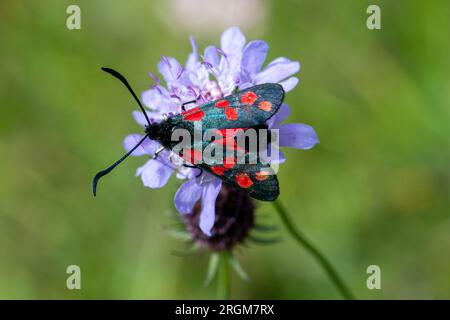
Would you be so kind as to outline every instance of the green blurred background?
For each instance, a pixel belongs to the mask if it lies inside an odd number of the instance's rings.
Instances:
[[[326,253],[359,298],[370,299],[450,298],[449,134],[450,62],[450,1],[252,1],[252,9],[235,11],[221,1],[213,5],[180,5],[175,1],[1,1],[0,11],[0,298],[24,299],[33,298],[134,298],[138,299],[215,298],[215,284],[203,286],[209,252],[183,257],[174,256],[171,252],[184,247],[182,243],[169,237],[163,227],[173,209],[173,195],[180,182],[172,177],[168,186],[159,190],[146,189],[133,173],[146,159],[134,157],[103,182],[100,196],[93,199],[90,187],[91,175],[123,154],[122,143],[125,134],[141,131],[130,115],[135,106],[126,90],[115,80],[100,71],[100,66],[111,66],[124,73],[138,92],[144,91],[152,83],[146,72],[157,72],[156,64],[164,53],[184,62],[191,49],[187,36],[194,35],[201,49],[210,44],[219,45],[220,33],[228,26],[238,24],[248,39],[265,39],[271,46],[268,59],[284,56],[301,61],[300,83],[286,98],[293,111],[290,121],[307,123],[315,127],[321,143],[310,151],[285,150],[288,160],[280,169],[281,198],[302,230]],[[232,297],[289,299],[341,298],[316,262],[281,229],[282,242],[270,246],[250,245],[237,251],[238,258],[252,279],[248,284],[233,275]],[[66,287],[66,267],[72,264],[80,265],[82,274],[82,290],[69,291]],[[368,290],[366,286],[366,267],[373,264],[380,265],[382,274],[382,290]],[[66,7],[77,3],[81,9],[81,30],[67,30],[66,25]],[[381,6],[382,30],[368,30],[366,8],[370,3]],[[258,211],[273,223],[280,224],[271,204],[260,204]],[[209,9],[213,19],[206,19]]]

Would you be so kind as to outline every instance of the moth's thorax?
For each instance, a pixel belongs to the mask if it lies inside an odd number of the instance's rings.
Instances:
[[[147,127],[146,125],[145,132],[151,140],[155,140],[161,143],[163,146],[168,147],[170,146],[171,137],[173,128],[173,124],[166,120],[164,120],[158,123],[152,123],[148,126]]]

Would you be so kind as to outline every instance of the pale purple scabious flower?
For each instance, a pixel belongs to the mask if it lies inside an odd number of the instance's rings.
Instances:
[[[286,92],[292,90],[298,83],[298,78],[293,76],[300,70],[300,63],[283,57],[275,59],[263,68],[269,47],[267,43],[261,40],[254,40],[246,44],[245,37],[237,27],[231,27],[222,34],[220,48],[209,45],[201,56],[198,52],[195,40],[191,37],[192,51],[183,67],[175,58],[163,56],[158,65],[158,70],[165,82],[165,86],[155,74],[150,74],[155,83],[150,89],[142,93],[142,101],[147,108],[149,117],[156,121],[160,121],[165,113],[172,114],[181,112],[181,103],[197,99],[197,105],[231,94],[237,86],[241,90],[257,84],[266,83],[280,83]],[[199,223],[201,230],[210,237],[215,220],[215,203],[223,181],[205,171],[200,177],[196,177],[197,169],[183,167],[180,158],[167,150],[163,150],[156,159],[151,159],[137,170],[136,174],[140,176],[145,186],[151,188],[160,188],[164,186],[175,171],[179,179],[187,179],[176,192],[174,201],[176,209],[182,214],[190,214],[196,203],[201,199],[201,209]],[[308,149],[313,147],[318,141],[316,134],[310,126],[302,124],[279,124],[289,116],[290,108],[284,103],[279,111],[267,122],[270,129],[278,129],[280,146]],[[134,156],[153,155],[160,146],[158,142],[147,139],[133,154]],[[124,147],[128,151],[144,136],[139,134],[131,134],[124,139]],[[144,116],[138,111],[133,111],[134,119],[142,126],[147,125]],[[280,151],[280,162],[286,160]]]

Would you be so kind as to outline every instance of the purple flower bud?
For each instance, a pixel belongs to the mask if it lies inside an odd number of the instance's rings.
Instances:
[[[162,94],[162,91],[159,87],[159,85],[155,85],[151,86],[152,89],[156,89],[159,93],[160,94]]]
[[[184,66],[181,66],[181,67],[178,71],[176,79],[179,80],[185,70]]]
[[[163,54],[162,59],[169,67],[170,68],[172,68],[171,64],[169,60],[165,54],[164,56]]]
[[[216,206],[215,221],[211,231],[211,237],[204,234],[199,226],[201,207],[200,201],[195,205],[192,213],[183,216],[186,227],[195,242],[199,243],[203,247],[216,251],[228,250],[245,241],[250,231],[255,226],[255,217],[254,213],[255,207],[252,200],[247,193],[238,190],[225,184],[223,184],[216,201]]]
[[[227,59],[228,58],[226,53],[221,49],[217,47],[216,48],[217,52],[223,56]]]
[[[201,64],[206,66],[207,68],[211,70],[213,69],[213,65],[212,64],[205,60],[203,60]]]
[[[160,80],[157,75],[151,72],[149,72],[148,75],[158,84],[160,84]]]

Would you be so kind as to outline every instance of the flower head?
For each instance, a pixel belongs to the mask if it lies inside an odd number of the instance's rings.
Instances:
[[[197,105],[221,98],[232,93],[237,89],[241,90],[261,83],[280,83],[286,92],[292,90],[298,83],[298,78],[294,76],[300,69],[300,63],[283,57],[278,58],[263,67],[269,47],[267,43],[261,40],[254,40],[247,43],[244,36],[237,27],[232,27],[222,34],[220,47],[209,46],[200,55],[195,40],[191,38],[192,52],[183,66],[175,58],[163,56],[157,67],[162,79],[150,72],[154,85],[148,90],[142,93],[142,101],[148,109],[147,113],[152,121],[160,121],[164,114],[173,114],[181,112],[181,104],[195,99]],[[187,179],[176,192],[174,201],[176,209],[183,215],[193,214],[191,218],[186,217],[186,221],[195,220],[203,233],[207,236],[216,236],[221,230],[214,225],[222,219],[216,216],[216,200],[222,188],[222,180],[213,175],[205,172],[198,176],[197,169],[184,167],[181,158],[165,149],[155,158],[151,159],[136,171],[136,175],[140,176],[145,186],[151,188],[162,188],[174,173],[181,179]],[[275,115],[266,122],[270,129],[278,129],[280,146],[308,149],[314,146],[318,141],[316,134],[310,126],[302,124],[281,124],[288,116],[291,109],[284,103]],[[152,155],[161,147],[158,142],[147,139],[144,143],[131,154],[135,156]],[[124,146],[128,152],[144,135],[133,134],[125,137]],[[133,114],[136,121],[143,126],[147,124],[145,116],[136,110]],[[280,162],[286,160],[280,150],[275,150],[279,155]]]
[[[211,230],[211,236],[207,236],[203,231],[199,222],[202,210],[202,202],[197,202],[193,209],[191,214],[183,215],[183,219],[186,225],[187,230],[191,236],[193,241],[203,247],[216,251],[228,250],[245,241],[250,231],[255,226],[255,208],[252,200],[248,194],[225,184],[220,190],[216,200],[214,199],[216,210],[216,217],[215,222]]]

